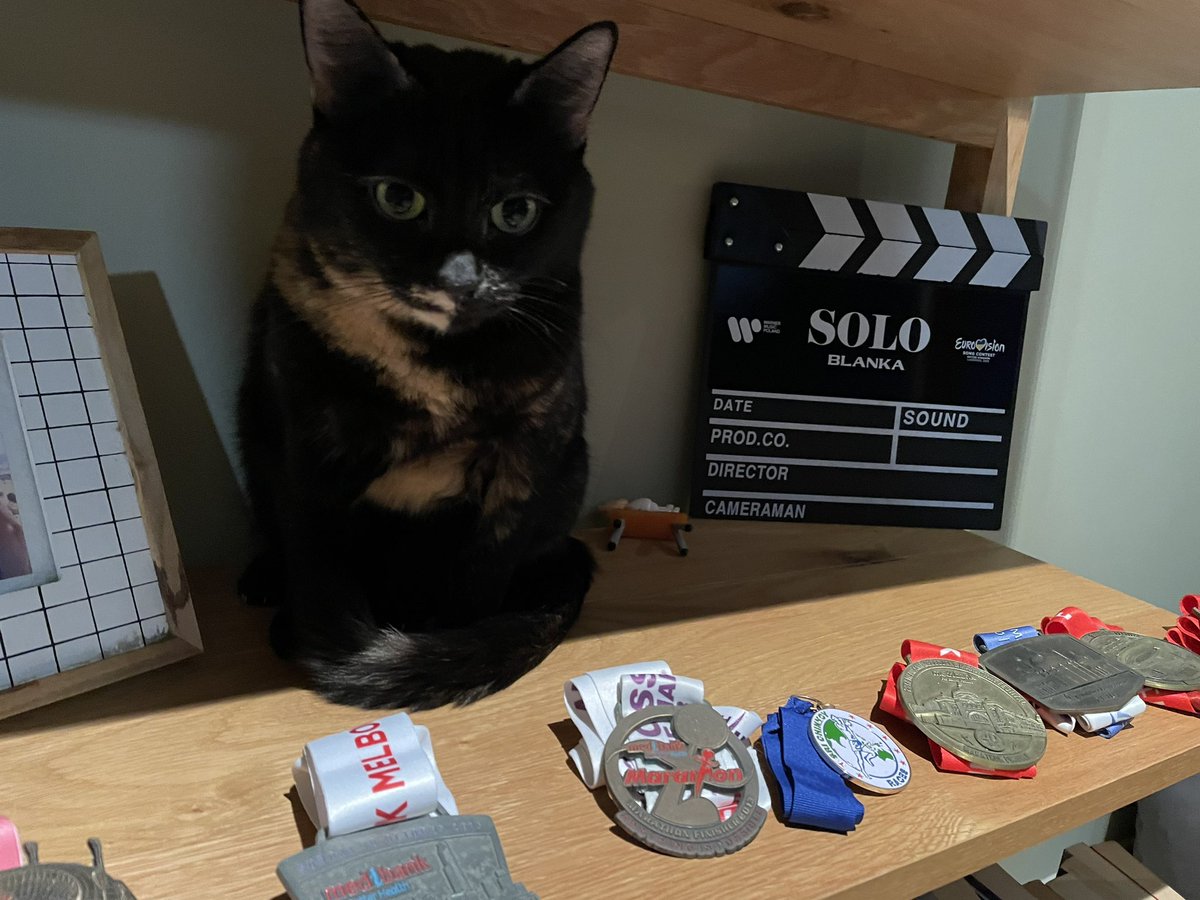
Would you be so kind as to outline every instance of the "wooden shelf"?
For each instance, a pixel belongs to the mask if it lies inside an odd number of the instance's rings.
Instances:
[[[427,31],[530,52],[545,52],[585,23],[610,18],[621,26],[621,44],[614,62],[615,71],[701,90],[892,129],[950,142],[966,149],[950,191],[955,206],[1010,213],[1031,97],[1047,94],[1200,86],[1200,67],[1194,49],[1200,41],[1200,3],[1195,0],[1068,0],[1050,4],[1029,0],[995,3],[951,0],[491,0],[362,0],[361,5],[374,18]],[[1001,152],[993,165],[993,147]]]
[[[561,705],[562,682],[581,672],[618,663],[663,657],[680,673],[704,679],[710,700],[769,712],[793,693],[808,693],[866,715],[905,636],[965,647],[975,631],[1033,622],[1069,603],[1135,630],[1157,635],[1172,619],[1166,612],[969,534],[905,529],[698,522],[685,560],[670,545],[626,540],[615,554],[600,553],[602,572],[571,638],[515,687],[472,707],[417,714],[432,732],[439,764],[463,811],[494,817],[515,876],[544,898],[643,897],[647,883],[664,899],[702,896],[911,898],[1200,771],[1200,719],[1153,708],[1113,741],[1052,733],[1036,779],[1018,782],[936,773],[923,738],[910,726],[879,718],[909,751],[914,771],[912,786],[894,797],[865,797],[864,824],[848,837],[786,827],[773,817],[750,847],[728,858],[703,861],[672,859],[635,846],[614,829],[608,799],[585,790],[564,752],[577,739]],[[305,741],[370,720],[368,714],[320,702],[265,647],[266,612],[241,608],[232,596],[230,573],[196,572],[191,579],[206,649],[202,656],[0,723],[0,811],[17,821],[26,838],[41,841],[44,859],[84,859],[87,835],[103,837],[108,865],[141,897],[215,897],[254,900],[281,895],[273,867],[312,838],[312,828],[289,800],[290,764]]]

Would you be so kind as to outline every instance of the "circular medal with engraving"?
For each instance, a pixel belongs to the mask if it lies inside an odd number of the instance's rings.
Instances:
[[[911,777],[911,767],[902,749],[886,732],[869,721],[848,711],[834,708],[820,708],[812,716],[810,722],[810,737],[820,756],[851,783],[863,789],[882,794],[896,793],[907,785]]]
[[[909,719],[931,740],[963,759],[987,768],[1018,772],[1036,763],[1045,752],[1047,741],[1044,724],[1032,706],[1013,688],[986,672],[967,664],[945,659],[927,659],[908,664],[898,681],[898,689]]]
[[[1100,630],[1082,636],[1081,640],[1102,654],[1122,663],[1144,677],[1147,687],[1170,691],[1187,691],[1200,689],[1200,657],[1185,648],[1148,636],[1129,632]]]
[[[707,702],[677,706],[652,706],[635,712],[618,721],[604,748],[604,772],[609,793],[620,808],[615,819],[622,829],[644,844],[669,855],[694,858],[719,856],[739,850],[753,839],[766,821],[767,811],[758,806],[758,774],[749,750],[729,729],[722,717]]]

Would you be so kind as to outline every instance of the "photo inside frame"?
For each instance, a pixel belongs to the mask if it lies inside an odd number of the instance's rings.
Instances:
[[[53,582],[60,577],[52,555],[51,542],[35,480],[26,433],[15,390],[9,361],[0,343],[0,594]]]

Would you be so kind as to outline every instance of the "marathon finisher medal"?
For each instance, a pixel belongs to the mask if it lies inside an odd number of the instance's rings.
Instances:
[[[1125,665],[1101,653],[1069,634],[1045,634],[1001,646],[980,656],[980,665],[990,673],[1002,679],[1048,710],[1069,715],[1106,712],[1120,709],[1138,694],[1144,685],[1144,677]]]
[[[1044,724],[1031,705],[1015,690],[996,677],[967,664],[951,660],[929,658],[909,664],[898,679],[898,690],[909,719],[931,740],[960,758],[987,768],[1008,771],[1020,771],[1036,763],[1045,753],[1047,739]]]
[[[428,816],[330,838],[318,833],[318,843],[283,861],[276,871],[293,900],[329,900],[352,897],[361,900],[380,900],[401,895],[411,898],[479,900],[537,900],[523,885],[513,883],[493,821],[487,816]]]
[[[758,804],[758,774],[749,750],[730,730],[721,716],[707,702],[677,706],[651,706],[633,713],[618,721],[603,750],[604,772],[610,795],[620,808],[615,818],[620,827],[645,845],[670,855],[693,858],[720,856],[741,849],[757,835],[768,815]],[[716,804],[703,793],[737,796],[732,813],[724,821]],[[722,765],[717,755],[731,756],[737,765]],[[647,733],[666,736],[667,740],[645,739]]]
[[[836,771],[843,775],[851,784],[875,793],[888,794],[900,791],[907,785],[911,777],[911,766],[901,748],[887,733],[869,721],[850,712],[834,708],[820,708],[812,716],[810,722],[810,738],[819,755]]]
[[[1102,630],[1083,635],[1081,641],[1101,653],[1131,668],[1144,678],[1147,687],[1169,691],[1188,691],[1200,689],[1200,657],[1185,648],[1149,636],[1128,632]]]

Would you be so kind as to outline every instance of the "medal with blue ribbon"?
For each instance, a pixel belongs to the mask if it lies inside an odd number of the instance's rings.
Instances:
[[[848,779],[865,789],[883,793],[897,792],[908,783],[911,773],[908,761],[897,744],[877,726],[846,711],[828,708],[810,698],[793,696],[778,712],[769,715],[761,733],[763,751],[780,791],[783,818],[789,823],[845,833],[854,830],[863,818],[864,808],[847,783]]]

